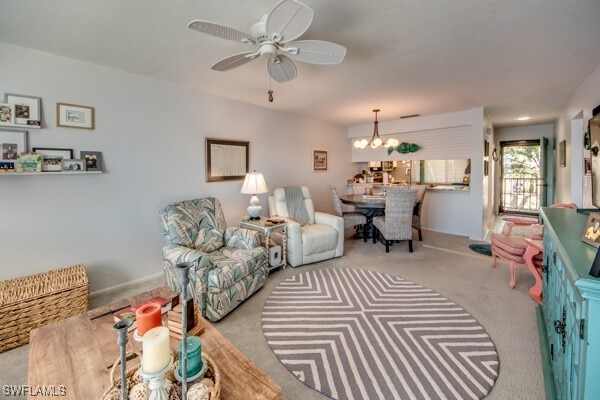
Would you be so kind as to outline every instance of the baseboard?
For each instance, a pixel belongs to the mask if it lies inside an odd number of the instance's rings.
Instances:
[[[89,293],[90,298],[114,291],[120,291],[132,285],[136,284],[141,283],[155,279],[163,275],[163,271],[158,273],[154,274],[144,277],[109,287],[105,288]]]

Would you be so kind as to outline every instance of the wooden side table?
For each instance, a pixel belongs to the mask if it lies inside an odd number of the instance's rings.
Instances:
[[[267,253],[266,268],[269,272],[277,268],[281,267],[285,268],[287,264],[287,222],[275,223],[271,223],[268,218],[261,217],[259,220],[240,221],[239,227],[260,232],[265,235],[265,245]],[[282,257],[280,265],[271,266],[269,260],[270,237],[272,232],[282,232]]]

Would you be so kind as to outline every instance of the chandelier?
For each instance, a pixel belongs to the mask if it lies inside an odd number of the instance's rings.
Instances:
[[[375,114],[374,128],[373,135],[370,141],[365,140],[367,139],[357,140],[354,143],[354,147],[358,149],[363,149],[368,146],[374,149],[378,147],[383,143],[384,147],[396,146],[400,143],[397,139],[391,138],[384,143],[380,137],[378,130],[378,126],[377,113],[380,112],[380,109],[374,109],[373,111]]]

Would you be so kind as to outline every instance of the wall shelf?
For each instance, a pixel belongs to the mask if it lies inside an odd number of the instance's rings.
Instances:
[[[56,171],[56,172],[53,171],[49,172],[9,172],[3,173],[5,172],[0,172],[0,176],[17,176],[30,175],[28,176],[37,175],[77,175],[96,174],[100,174],[104,172],[102,171]]]

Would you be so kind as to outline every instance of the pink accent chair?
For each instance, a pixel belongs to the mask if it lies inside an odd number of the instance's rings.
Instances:
[[[509,262],[510,272],[510,279],[509,286],[514,289],[516,285],[516,267],[520,265],[527,266],[537,282],[530,288],[529,293],[532,298],[537,302],[541,304],[542,298],[542,289],[543,285],[541,268],[543,264],[543,246],[542,242],[543,238],[541,226],[536,219],[524,217],[504,217],[505,226],[502,233],[493,233],[491,239],[492,261],[491,267],[495,268],[497,257]],[[527,238],[511,235],[512,229],[516,226],[527,226],[531,227],[530,238]],[[550,207],[557,208],[568,208],[575,209],[578,207],[573,203],[554,204]],[[540,229],[537,232],[535,228]]]

